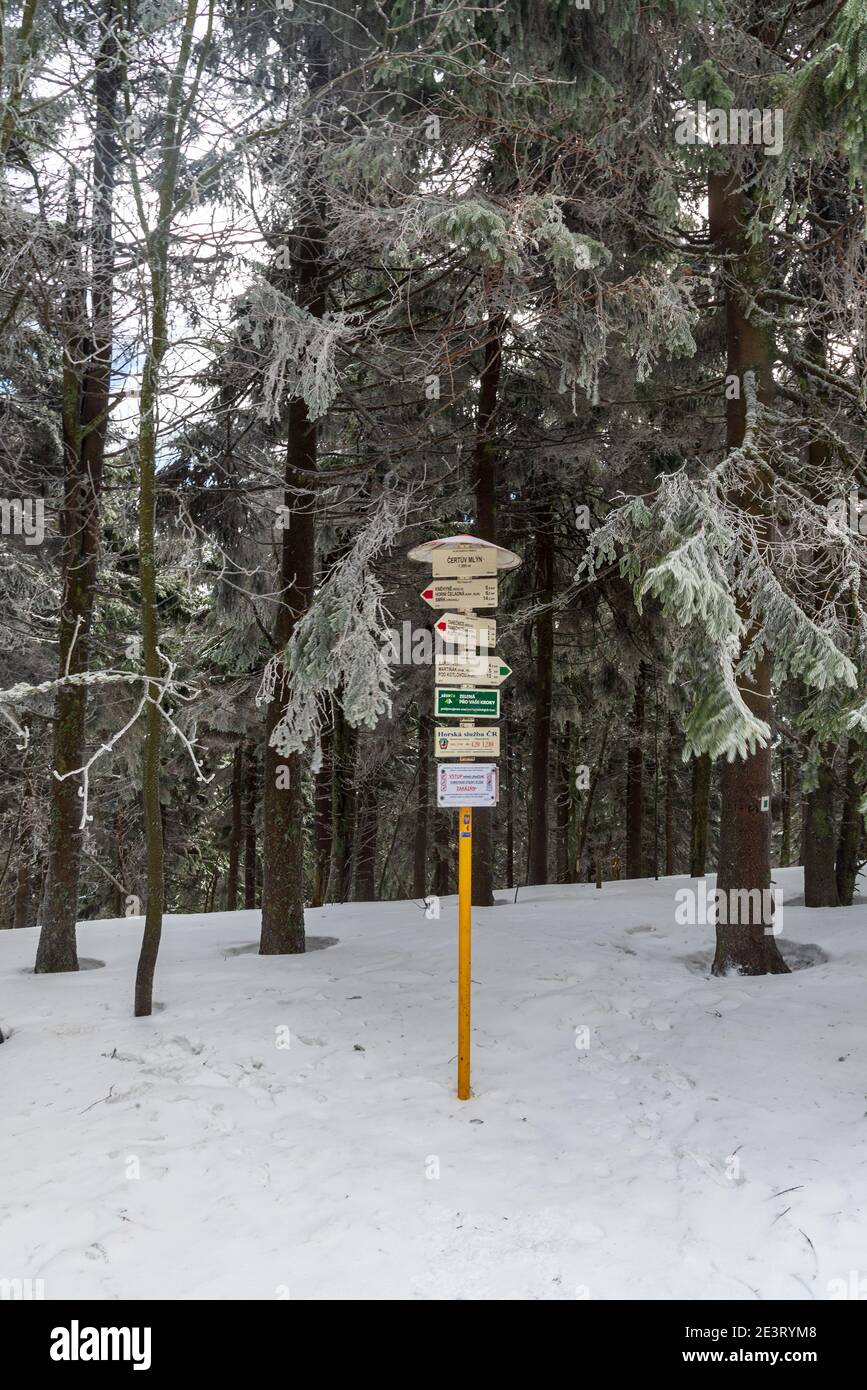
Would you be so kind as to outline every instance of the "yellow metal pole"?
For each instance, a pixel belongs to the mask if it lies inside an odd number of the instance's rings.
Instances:
[[[458,1076],[457,1093],[460,1100],[470,1099],[470,1037],[471,1015],[471,909],[472,887],[472,808],[463,807],[459,811],[458,848],[459,931],[458,954]]]

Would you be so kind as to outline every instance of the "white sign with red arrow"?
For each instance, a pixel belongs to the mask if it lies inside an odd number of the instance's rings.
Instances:
[[[434,581],[421,592],[421,596],[428,605],[434,608],[445,608],[468,609],[497,607],[498,598],[498,583],[496,577],[463,580],[455,580],[447,579]]]
[[[496,622],[493,618],[475,617],[446,612],[435,623],[435,629],[444,643],[462,648],[481,649],[485,651],[491,651],[495,645],[497,632]]]

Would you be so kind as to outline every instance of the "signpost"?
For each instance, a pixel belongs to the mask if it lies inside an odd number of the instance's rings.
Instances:
[[[471,727],[459,726],[455,727],[437,726],[435,730],[435,757],[440,758],[473,757],[477,756],[498,757],[500,753],[500,728]]]
[[[497,765],[492,763],[463,763],[443,763],[437,768],[438,791],[438,805],[442,807],[496,806],[497,802]]]
[[[435,547],[432,556],[432,573],[434,579],[495,577],[496,573],[496,557],[487,547],[470,540],[447,546]]]
[[[493,577],[465,580],[441,580],[433,582],[421,592],[421,596],[428,605],[435,608],[450,608],[460,610],[496,607],[498,596],[497,579]]]
[[[420,595],[431,608],[448,607],[435,628],[455,651],[436,654],[435,717],[461,720],[459,725],[435,727],[435,757],[462,759],[458,762],[443,762],[437,766],[437,806],[458,808],[458,1063],[457,1096],[462,1100],[470,1099],[471,985],[471,903],[473,806],[493,807],[497,804],[498,778],[496,763],[472,761],[475,756],[498,757],[500,749],[499,728],[476,728],[472,719],[498,720],[500,712],[499,686],[511,673],[511,668],[489,652],[496,642],[496,623],[478,616],[474,609],[496,607],[498,597],[497,572],[518,567],[521,558],[504,548],[465,534],[431,541],[409,551],[409,558],[431,565],[433,581]]]
[[[498,719],[500,715],[500,700],[499,691],[495,689],[468,687],[435,687],[435,717],[482,718]]]
[[[435,653],[436,680],[438,682],[460,685],[478,683],[486,685],[499,686],[511,673],[511,668],[497,656],[489,656],[484,653],[466,653],[461,651],[454,655]]]
[[[474,618],[465,614],[445,613],[435,624],[435,628],[444,643],[455,646],[492,650],[496,643],[497,628],[495,620],[488,618]]]

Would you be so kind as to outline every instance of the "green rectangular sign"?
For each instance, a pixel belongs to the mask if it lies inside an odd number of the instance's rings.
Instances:
[[[490,689],[467,687],[435,687],[435,716],[440,717],[464,717],[497,719],[500,714],[500,693],[498,689]]]

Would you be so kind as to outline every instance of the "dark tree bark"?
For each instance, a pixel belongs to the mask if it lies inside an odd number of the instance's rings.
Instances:
[[[570,835],[572,803],[572,726],[567,722],[559,737],[558,757],[556,821],[555,825],[556,843],[557,881],[562,884],[571,881],[573,859],[570,850]]]
[[[126,898],[132,894],[132,890],[127,875],[125,851],[127,826],[125,810],[122,805],[118,811],[115,824],[114,843],[115,881],[114,890],[114,915],[119,918],[125,915],[127,907]]]
[[[287,704],[287,677],[281,661],[274,696],[267,706],[263,798],[261,955],[302,953],[306,947],[304,916],[304,768],[300,753],[281,755],[270,740]],[[315,565],[315,492],[318,462],[318,432],[302,397],[290,401],[283,501],[288,524],[283,527],[280,560],[281,590],[274,623],[274,652],[281,657],[297,625],[312,601]],[[291,240],[290,271],[296,302],[314,318],[322,318],[325,310],[323,214],[316,175],[318,153],[307,149],[302,156],[305,166],[299,194],[302,201]],[[310,25],[298,30],[309,90],[315,93],[330,80],[324,28]]]
[[[552,607],[554,586],[554,548],[553,517],[550,505],[546,503],[540,509],[536,539],[537,601],[548,607],[536,620],[535,682],[531,773],[531,814],[528,868],[528,884],[545,884],[548,880],[548,810],[554,644],[554,619]]]
[[[243,741],[239,741],[234,751],[230,793],[231,803],[231,815],[229,853],[226,884],[225,905],[227,911],[234,911],[237,907],[241,847],[243,828],[243,790],[244,748]]]
[[[819,751],[818,784],[807,796],[804,841],[804,900],[807,907],[838,907],[838,899],[835,860],[836,855],[834,750],[833,745],[823,745]]]
[[[674,805],[676,774],[677,733],[674,718],[668,717],[665,780],[664,825],[665,844],[664,848],[665,860],[665,876],[674,875]]]
[[[440,897],[448,895],[453,878],[452,864],[455,850],[452,841],[450,812],[438,808],[435,818],[435,850],[434,893]]]
[[[712,973],[719,976],[732,971],[747,975],[788,972],[769,922],[764,921],[770,888],[770,856],[771,816],[762,804],[771,796],[770,748],[763,748],[747,758],[723,763],[721,785],[722,805],[717,889],[726,894],[727,916],[734,916],[733,905],[737,902],[738,922],[717,922],[717,941]],[[757,661],[752,681],[742,677],[740,688],[748,707],[763,718],[768,718],[771,695],[771,672],[769,660]]]
[[[431,744],[433,737],[433,720],[420,712],[418,723],[418,765],[416,789],[416,809],[413,850],[413,898],[423,898],[427,895],[428,875],[427,867],[428,849],[428,833],[430,810],[430,782]]]
[[[713,765],[709,755],[703,754],[692,761],[691,796],[690,861],[690,876],[700,878],[705,876],[707,869],[708,826],[710,794]]]
[[[722,976],[732,970],[747,975],[788,972],[765,915],[770,888],[771,796],[770,750],[766,746],[747,757],[724,762],[721,785],[720,849],[717,889],[732,908],[738,892],[738,923],[717,921],[713,974]],[[737,378],[738,393],[726,391],[726,445],[730,451],[742,446],[746,427],[746,374],[753,373],[759,402],[768,406],[774,395],[769,329],[748,317],[752,292],[767,279],[764,244],[748,240],[747,224],[754,209],[745,191],[740,171],[732,164],[727,171],[710,175],[708,191],[710,237],[717,253],[727,258],[724,284],[728,379]],[[756,661],[752,679],[741,677],[740,688],[746,704],[755,715],[768,723],[771,715],[771,662],[766,654]],[[734,500],[754,517],[761,532],[764,509],[761,480],[757,478],[747,493]],[[752,630],[747,633],[747,643],[756,635]]]
[[[314,798],[314,837],[312,907],[320,907],[327,899],[332,840],[333,748],[333,715],[329,716],[323,727],[321,737],[322,760],[315,777]]]
[[[840,906],[850,906],[853,901],[857,878],[859,859],[859,850],[862,834],[862,817],[858,809],[862,791],[858,775],[859,758],[857,746],[851,739],[848,743],[846,772],[835,867],[838,901]]]
[[[510,699],[502,727],[502,761],[506,775],[506,883],[510,888],[515,886],[515,817],[514,776],[515,754],[513,743]]]
[[[246,757],[244,801],[244,907],[248,910],[255,909],[257,902],[258,866],[256,819],[259,781],[256,754],[252,743],[246,746]]]
[[[30,817],[31,806],[26,794],[22,799],[17,842],[16,884],[13,902],[12,925],[14,929],[26,928],[33,925],[34,896],[33,891],[33,835]]]
[[[787,866],[791,860],[791,796],[792,774],[792,760],[790,747],[784,743],[781,748],[780,759],[780,781],[781,785],[780,802],[781,828],[780,861],[781,866]]]
[[[304,819],[303,764],[299,753],[281,754],[270,741],[287,703],[286,672],[280,663],[274,697],[267,705],[263,800],[263,883],[260,955],[302,953],[305,949],[304,900]],[[317,467],[317,430],[302,399],[290,403],[284,502],[289,520],[282,533],[281,556],[281,590],[273,641],[277,652],[282,655],[297,623],[309,607],[313,588],[315,550],[314,501],[310,491]],[[315,250],[306,250],[301,281],[315,274]]]
[[[67,339],[64,350],[62,427],[65,471],[63,579],[59,639],[59,676],[87,671],[100,541],[99,499],[101,494],[108,416],[113,331],[112,310],[114,251],[112,212],[118,157],[116,110],[122,75],[115,32],[116,12],[111,0],[106,0],[94,85],[95,107],[91,249],[91,332],[84,330],[85,306],[77,265],[69,266],[72,285],[67,296]],[[49,783],[49,835],[41,929],[35,965],[36,973],[77,970],[76,924],[82,843],[81,806],[76,779],[51,776]],[[83,764],[87,687],[82,685],[59,686],[55,702],[52,773],[67,774]]]
[[[476,533],[480,539],[496,542],[496,450],[494,436],[494,425],[502,362],[502,338],[504,323],[501,316],[489,321],[479,388],[474,451],[476,518]],[[491,808],[475,808],[473,819],[472,904],[478,906],[493,905],[493,831],[494,813]]]
[[[346,902],[350,891],[353,842],[355,830],[355,762],[357,735],[348,723],[339,705],[335,708],[333,748],[332,833],[332,846],[329,882],[329,901]]]
[[[216,896],[219,883],[219,869],[215,868],[212,873],[211,878],[206,896],[205,906],[204,910],[206,914],[215,911]]]
[[[369,780],[358,795],[357,826],[355,841],[355,870],[354,901],[372,902],[376,896],[375,870],[376,864],[378,825],[378,792],[376,784]]]
[[[575,882],[582,882],[582,867],[584,850],[587,843],[591,812],[595,793],[604,761],[607,747],[609,732],[609,727],[607,723],[603,730],[599,753],[590,777],[579,828],[575,857]],[[590,881],[589,870],[587,881]]]
[[[646,663],[642,661],[638,665],[631,718],[630,737],[627,752],[626,783],[626,835],[625,878],[641,878],[644,874],[643,835],[644,790],[643,780],[644,764],[643,738],[644,734],[647,674]]]

